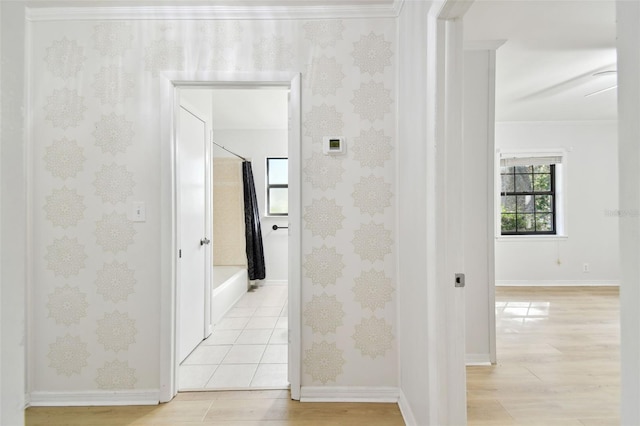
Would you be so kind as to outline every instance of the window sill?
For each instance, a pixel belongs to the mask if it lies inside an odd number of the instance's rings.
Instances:
[[[497,241],[512,242],[521,242],[528,241],[526,242],[535,241],[554,241],[567,240],[569,236],[565,235],[504,235],[506,236],[500,235],[495,237]]]

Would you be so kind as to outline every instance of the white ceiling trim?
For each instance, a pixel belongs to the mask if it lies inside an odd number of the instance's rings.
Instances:
[[[405,1],[406,0],[394,0],[392,7],[395,13],[395,15],[397,18],[400,14],[404,5]]]
[[[393,4],[374,4],[358,6],[354,5],[306,6],[274,6],[270,7],[256,6],[145,6],[110,7],[29,7],[26,11],[26,19],[33,22],[42,21],[105,20],[219,20],[244,19],[264,20],[285,19],[329,19],[352,18],[384,18],[397,17],[405,0],[394,0]]]

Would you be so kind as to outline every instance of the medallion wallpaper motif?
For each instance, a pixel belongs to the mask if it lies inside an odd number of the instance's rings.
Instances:
[[[266,70],[302,72],[302,224],[302,352],[303,386],[397,386],[397,372],[393,190],[395,175],[395,19],[312,20],[172,21],[161,20],[40,22],[31,23],[31,137],[33,166],[33,289],[32,390],[37,391],[64,391],[158,389],[159,385],[160,215],[160,84],[164,72],[183,70],[257,71]],[[346,136],[347,153],[339,157],[322,155],[322,136]],[[130,221],[131,201],[145,201],[147,208],[147,222]]]

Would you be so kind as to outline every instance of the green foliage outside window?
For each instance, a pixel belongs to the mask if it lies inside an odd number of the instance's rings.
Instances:
[[[555,234],[555,165],[532,165],[528,166],[501,167],[501,231],[502,235]]]

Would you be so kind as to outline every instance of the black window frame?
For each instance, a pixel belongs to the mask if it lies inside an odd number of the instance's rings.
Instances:
[[[283,188],[288,190],[288,184],[271,184],[269,180],[270,180],[269,166],[270,160],[287,160],[287,168],[288,166],[288,157],[266,157],[266,185],[267,205],[266,209],[267,213],[267,216],[278,216],[283,217],[288,216],[288,205],[287,208],[287,213],[272,213],[271,210],[271,196],[270,198],[272,188]]]
[[[552,202],[552,212],[540,212],[540,214],[547,214],[551,213],[552,223],[552,230],[548,231],[519,231],[517,229],[518,218],[517,203],[515,213],[516,231],[504,231],[502,228],[502,222],[503,214],[513,214],[500,211],[500,235],[505,236],[555,235],[557,235],[557,210],[556,175],[555,164],[544,164],[549,166],[549,173],[540,173],[533,170],[529,174],[533,175],[540,174],[550,174],[550,191],[536,191],[534,187],[529,191],[516,191],[516,175],[520,175],[524,173],[516,173],[516,166],[514,166],[512,171],[504,174],[501,167],[500,178],[501,190],[502,186],[503,177],[511,175],[514,177],[514,191],[500,191],[500,197],[513,196],[539,196],[546,195],[551,196]],[[534,202],[533,222],[535,227],[537,226],[536,215],[538,214],[535,209],[535,200]],[[535,165],[525,165],[525,167],[535,167]],[[522,213],[524,214],[531,215],[531,213]]]

